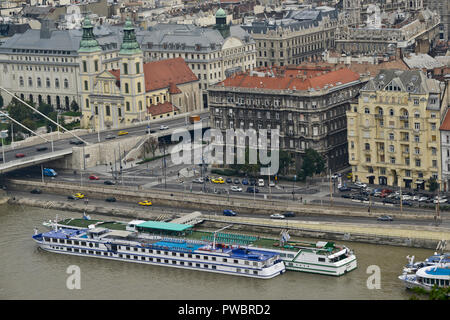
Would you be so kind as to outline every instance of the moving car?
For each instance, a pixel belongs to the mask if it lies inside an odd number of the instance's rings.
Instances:
[[[43,192],[39,189],[34,189],[30,191],[30,193],[35,194],[40,194]]]
[[[129,133],[126,131],[119,131],[118,134],[119,136],[126,135]]]
[[[84,142],[79,140],[73,139],[74,140],[70,140],[70,144],[80,145],[85,143]]]
[[[111,134],[108,134],[108,135],[104,138],[109,140],[110,139],[114,139],[117,137]]]
[[[148,200],[143,200],[145,201],[140,201],[138,204],[142,206],[151,206],[152,204],[152,202]]]
[[[367,185],[361,182],[357,181],[356,183],[355,181],[355,185],[361,188],[366,188],[367,186]]]
[[[23,153],[18,153],[14,156],[17,158],[20,158],[25,157],[25,154]]]
[[[226,209],[224,210],[223,211],[223,215],[228,216],[235,216],[238,214],[232,210]]]
[[[285,217],[295,217],[295,213],[290,211],[288,212],[283,212],[282,216],[283,215]]]
[[[99,177],[94,175],[90,175],[89,178],[89,180],[99,180]]]
[[[204,179],[202,178],[196,178],[191,182],[196,183],[200,183],[198,184],[204,183]]]
[[[242,188],[237,186],[231,186],[230,190],[236,192],[242,192]]]
[[[43,174],[44,176],[55,177],[57,176],[57,172],[53,169],[49,168],[44,168],[43,170]]]
[[[76,193],[74,196],[74,197],[80,199],[82,199],[86,196],[82,193]]]
[[[269,182],[269,187],[275,187],[275,183],[272,181]]]
[[[259,189],[255,187],[248,187],[246,191],[246,192],[251,193],[259,193]]]
[[[104,200],[107,202],[116,202],[116,198],[114,197],[109,197]]]
[[[160,130],[166,130],[170,128],[166,125],[161,125],[160,128]]]
[[[107,180],[103,182],[105,183],[103,184],[108,185],[115,185],[115,182],[114,182]]]
[[[378,216],[377,221],[393,221],[393,218],[392,217],[387,215],[384,215],[379,217]]]
[[[39,152],[41,151],[44,151],[48,149],[48,147],[39,147],[35,150]]]
[[[285,216],[282,214],[273,214],[269,216],[271,217],[269,218],[274,219],[285,219]]]
[[[152,130],[147,128],[145,131],[145,133],[149,134],[150,133],[155,133],[156,131],[157,130]]]

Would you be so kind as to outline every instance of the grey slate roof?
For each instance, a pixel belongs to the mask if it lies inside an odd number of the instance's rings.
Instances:
[[[376,91],[383,90],[392,80],[401,87],[403,92],[404,91],[416,94],[436,93],[440,92],[439,81],[427,78],[424,72],[417,70],[404,70],[386,69],[380,71],[378,75],[367,83],[363,88],[362,91]]]

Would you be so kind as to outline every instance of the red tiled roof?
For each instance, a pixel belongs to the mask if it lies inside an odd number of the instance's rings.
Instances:
[[[169,93],[171,94],[175,94],[182,93],[182,91],[177,87],[175,83],[171,82],[169,85]]]
[[[439,129],[443,131],[450,131],[450,114],[449,109],[447,109],[445,117]]]
[[[194,74],[185,62],[183,58],[179,57],[176,58],[158,61],[150,62],[144,64],[145,83],[146,92],[169,87],[170,82],[172,82],[177,85],[198,80],[197,76]]]
[[[179,57],[177,58],[169,59],[145,63],[144,68],[145,86],[146,92],[152,91],[164,88],[171,88],[174,92],[170,93],[181,93],[181,90],[176,85],[199,80],[195,74],[194,74],[185,62],[183,58]],[[115,76],[118,81],[120,81],[120,69],[109,70],[109,72]]]
[[[153,104],[148,107],[147,108],[148,113],[149,113],[153,116],[170,113],[170,112],[175,111],[179,111],[179,107],[178,109],[177,107],[172,105],[173,104],[167,101],[163,103]]]
[[[307,70],[303,68],[292,68],[284,70],[284,74],[277,72],[273,72],[274,76],[265,76],[251,75],[248,73],[242,74],[238,74],[226,79],[218,85],[233,87],[258,88],[277,90],[291,89],[302,90],[307,90],[311,88],[318,90],[323,88],[327,85],[337,86],[338,83],[343,84],[358,80],[360,77],[359,73],[354,72],[347,68],[343,68],[338,70],[330,71],[330,69],[323,68]]]

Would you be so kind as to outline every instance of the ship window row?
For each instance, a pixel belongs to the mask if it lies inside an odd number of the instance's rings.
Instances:
[[[450,280],[441,279],[427,278],[423,278],[423,282],[427,284],[434,285],[434,284],[442,286],[449,286],[450,284]]]

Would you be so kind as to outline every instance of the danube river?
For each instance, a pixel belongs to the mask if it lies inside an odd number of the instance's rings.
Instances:
[[[247,299],[251,300],[318,299],[359,299],[372,300],[395,299],[409,299],[412,294],[404,288],[398,277],[406,260],[406,255],[415,255],[416,259],[423,259],[433,254],[432,250],[354,243],[344,243],[355,251],[358,261],[358,268],[346,275],[338,278],[327,276],[295,272],[291,271],[270,280],[264,280],[164,267],[48,253],[39,249],[32,239],[34,226],[41,231],[47,230],[41,225],[44,220],[54,219],[57,213],[59,218],[82,217],[79,213],[18,206],[0,205],[0,299],[138,299],[179,300],[189,299],[214,300]],[[73,265],[78,266],[81,274],[80,289],[68,289],[66,283],[71,274],[67,273],[68,268]],[[367,273],[368,266],[378,266],[380,271],[380,289],[368,289],[367,282],[372,273]],[[111,219],[107,217],[92,216],[92,218]]]

